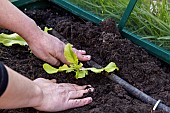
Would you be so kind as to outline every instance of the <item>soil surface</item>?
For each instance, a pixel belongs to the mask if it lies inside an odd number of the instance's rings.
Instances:
[[[66,11],[62,9],[51,6],[52,7],[47,9],[27,10],[22,11],[37,22],[36,23],[43,29],[46,26],[51,27],[58,32],[77,48],[86,50],[88,54],[92,55],[92,60],[96,61],[99,65],[105,66],[112,61],[116,63],[120,70],[114,73],[116,74],[131,84],[157,100],[161,98],[161,102],[170,107],[170,66],[162,61],[153,56],[143,49],[120,35],[115,26],[115,22],[110,19],[100,24],[99,26],[91,23],[72,15]],[[50,75],[45,72],[42,67],[44,62],[33,55],[29,51],[27,46],[14,45],[11,47],[6,47],[0,44],[0,61],[1,61],[13,69],[27,77],[33,80],[39,77],[42,77],[50,79],[55,79],[59,82],[66,82],[80,84],[78,85],[91,84],[95,88],[95,92],[87,95],[92,96],[93,102],[86,106],[65,111],[59,113],[150,113],[153,106],[143,102],[139,100],[130,94],[124,89],[120,85],[113,82],[104,75],[107,73],[97,74],[91,73],[87,76],[85,78],[76,80],[74,77],[74,73],[69,74],[63,73],[59,73]],[[26,108],[22,109],[14,109],[0,110],[1,113],[44,113],[31,108]],[[0,32],[11,33],[7,30],[1,29]],[[157,110],[153,113],[165,113],[161,110]],[[85,61],[85,66],[88,66]]]

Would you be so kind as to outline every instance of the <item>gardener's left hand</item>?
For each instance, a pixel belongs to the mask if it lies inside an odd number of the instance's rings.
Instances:
[[[42,33],[39,33],[38,37],[34,38],[36,39],[29,43],[28,43],[30,48],[34,54],[34,55],[43,60],[53,65],[57,65],[56,66],[60,65],[60,61],[66,64],[69,64],[69,62],[67,62],[64,56],[64,50],[65,44],[57,38],[49,34],[42,31],[40,32]],[[76,54],[79,60],[82,61],[86,61],[91,59],[91,56],[89,55],[84,55],[87,53],[83,50],[78,50],[74,48],[73,50]],[[36,40],[37,39],[39,40]]]
[[[95,89],[90,86],[92,85],[89,85],[79,86],[75,84],[65,83],[56,83],[56,81],[54,80],[50,80],[52,81],[45,79],[41,78],[37,78],[39,79],[34,80],[34,83],[36,83],[42,91],[44,93],[42,93],[43,95],[40,103],[37,104],[34,108],[41,111],[48,111],[53,112],[65,110],[72,108],[83,106],[92,102],[92,98],[90,97],[80,98],[86,93],[95,91],[93,90]]]

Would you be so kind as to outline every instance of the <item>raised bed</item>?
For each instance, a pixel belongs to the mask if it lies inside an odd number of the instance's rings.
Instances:
[[[23,10],[27,15],[34,19],[41,28],[44,28],[45,26],[50,27],[57,31],[63,36],[78,49],[85,49],[87,53],[92,55],[92,59],[102,66],[106,66],[109,62],[113,61],[117,64],[120,69],[116,74],[131,84],[139,89],[157,100],[160,99],[162,103],[167,104],[165,105],[170,106],[170,69],[169,65],[160,60],[146,52],[145,50],[133,43],[124,37],[121,37],[120,33],[116,29],[116,24],[112,21],[107,21],[100,25],[99,26],[82,19],[78,17],[74,16],[63,9],[50,4],[50,8],[43,9],[29,10]],[[21,46],[17,45],[10,47],[6,47],[0,44],[0,60],[13,69],[17,71],[30,79],[34,79],[40,77],[51,79],[55,79],[59,82],[66,82],[80,84],[80,85],[87,84],[91,84],[95,88],[95,92],[87,95],[93,96],[93,101],[90,105],[61,112],[62,113],[129,113],[149,113],[154,106],[141,101],[133,96],[118,84],[115,83],[106,77],[106,73],[98,74],[91,73],[83,79],[75,79],[73,74],[60,73],[49,75],[43,70],[42,65],[44,62],[38,59],[32,54],[28,51],[28,47]],[[25,108],[23,109],[1,110],[2,113],[35,113],[40,112],[31,108]],[[164,111],[158,109],[153,113],[164,113]],[[10,32],[1,28],[1,32],[9,33]],[[88,66],[85,61],[85,66]]]

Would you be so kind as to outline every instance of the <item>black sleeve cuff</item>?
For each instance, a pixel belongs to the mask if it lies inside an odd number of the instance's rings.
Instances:
[[[8,74],[6,69],[3,63],[0,62],[0,96],[2,96],[2,95],[5,91],[7,87],[8,83]]]

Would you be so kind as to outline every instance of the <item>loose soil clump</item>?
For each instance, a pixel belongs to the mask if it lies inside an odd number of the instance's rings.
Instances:
[[[82,49],[86,50],[88,54],[92,55],[92,60],[103,66],[105,66],[112,61],[116,63],[120,70],[115,73],[123,79],[147,94],[158,100],[159,99],[168,106],[170,106],[170,66],[157,58],[153,56],[139,46],[130,41],[124,37],[122,37],[116,28],[115,22],[111,19],[106,20],[99,25],[96,25],[90,22],[88,22],[67,12],[60,8],[53,7],[47,9],[25,10],[23,12],[36,21],[36,22],[42,29],[46,26],[51,27],[58,32],[63,36],[72,44],[78,49]],[[42,67],[44,62],[31,54],[27,47],[16,45],[10,47],[6,47],[0,44],[0,61],[4,62],[8,66],[25,76],[33,80],[39,77],[43,77],[49,79],[55,79],[59,82],[66,82],[73,83],[81,85],[87,84],[91,84],[95,88],[95,92],[87,95],[92,96],[93,102],[86,106],[60,112],[61,113],[150,113],[153,106],[143,102],[134,97],[125,90],[118,84],[115,83],[106,77],[106,73],[97,74],[91,73],[83,79],[78,79],[78,80],[74,78],[74,73],[69,74],[63,73],[59,73],[50,75],[45,72]],[[1,110],[2,113],[44,113],[31,108],[26,108],[22,109],[13,109]],[[165,113],[161,110],[157,110],[153,113]],[[1,28],[1,32],[9,33],[10,32]],[[86,67],[88,66],[85,61],[83,62]]]

